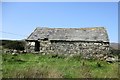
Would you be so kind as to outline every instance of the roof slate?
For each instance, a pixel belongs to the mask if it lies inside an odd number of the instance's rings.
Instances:
[[[98,41],[109,42],[108,35],[106,29],[104,27],[100,27],[86,28],[39,28],[39,27],[35,29],[27,39],[28,40],[37,40],[47,38],[50,40],[64,40],[73,41],[77,40],[86,41]]]

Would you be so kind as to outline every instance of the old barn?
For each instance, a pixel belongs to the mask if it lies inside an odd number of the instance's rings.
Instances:
[[[26,40],[26,50],[27,52],[38,53],[42,53],[49,54],[53,53],[58,54],[80,54],[84,56],[85,57],[97,57],[104,56],[109,53],[109,41],[107,32],[105,28],[103,27],[94,27],[92,28],[36,28],[30,35]]]

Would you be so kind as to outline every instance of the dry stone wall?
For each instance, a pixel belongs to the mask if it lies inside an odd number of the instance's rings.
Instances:
[[[106,55],[110,52],[109,49],[109,45],[108,43],[94,42],[89,42],[75,41],[51,41],[47,40],[49,41],[41,41],[40,44],[40,51],[41,53],[52,54],[52,53],[59,54],[67,54],[69,55],[74,54],[78,55],[76,54],[80,54],[85,58],[89,58],[94,57],[99,58],[97,57],[102,57]]]
[[[35,51],[35,42],[26,42],[26,46],[25,47],[27,52],[30,53],[32,52],[33,54]]]

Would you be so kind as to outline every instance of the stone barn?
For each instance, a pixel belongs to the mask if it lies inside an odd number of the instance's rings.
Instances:
[[[107,32],[105,28],[103,27],[95,27],[91,28],[36,28],[30,35],[26,40],[26,50],[27,52],[38,53],[43,54],[41,53],[48,54],[53,54],[51,53],[58,54],[76,54],[81,54],[82,56],[86,58],[95,57],[99,57],[107,55],[110,51],[109,50],[109,41]]]

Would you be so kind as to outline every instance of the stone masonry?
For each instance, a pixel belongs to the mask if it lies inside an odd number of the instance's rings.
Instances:
[[[106,28],[101,27],[98,27],[94,28],[39,28],[35,29],[35,30],[26,40],[27,43],[26,48],[27,52],[33,52],[33,53],[37,52],[43,54],[41,53],[50,54],[65,54],[69,55],[73,54],[80,55],[85,58],[97,58],[105,56],[110,53],[109,48],[109,42],[107,33],[105,29]]]

